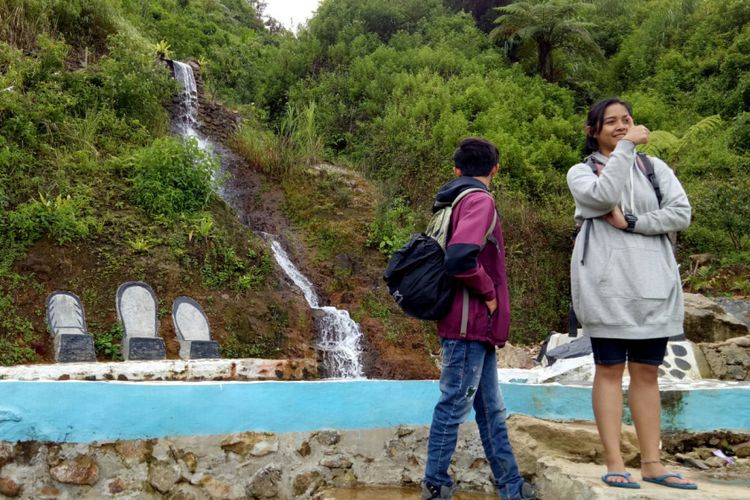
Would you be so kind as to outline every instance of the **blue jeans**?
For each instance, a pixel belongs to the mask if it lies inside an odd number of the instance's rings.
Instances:
[[[435,408],[429,436],[425,481],[436,486],[452,486],[452,481],[447,472],[457,443],[459,425],[467,419],[473,404],[476,414],[476,420],[484,450],[495,480],[495,485],[503,499],[519,499],[524,480],[520,475],[508,436],[506,422],[506,411],[498,383],[495,350],[493,345],[475,341],[441,339],[443,356],[440,383],[441,396]]]

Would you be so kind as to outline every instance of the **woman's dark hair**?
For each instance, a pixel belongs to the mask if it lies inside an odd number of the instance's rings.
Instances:
[[[614,104],[618,104],[623,105],[632,117],[632,108],[630,104],[615,97],[611,97],[599,101],[591,107],[587,116],[586,124],[587,136],[583,154],[588,155],[598,150],[599,146],[597,140],[592,136],[599,132],[603,124],[605,112],[608,107]]]
[[[489,175],[493,167],[499,163],[499,152],[497,147],[492,142],[481,138],[471,137],[462,140],[453,155],[454,164],[461,170],[462,175],[472,177]]]

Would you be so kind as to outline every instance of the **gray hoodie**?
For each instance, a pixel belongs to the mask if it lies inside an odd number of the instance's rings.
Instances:
[[[641,339],[675,336],[683,332],[683,298],[679,271],[666,233],[683,230],[689,226],[691,210],[685,191],[671,169],[659,158],[652,158],[657,181],[663,197],[660,209],[652,184],[635,164],[635,148],[632,142],[621,139],[609,158],[595,152],[595,160],[606,164],[598,176],[584,163],[577,164],[568,171],[567,182],[576,204],[575,219],[582,227],[577,238],[571,261],[571,284],[573,305],[585,334],[594,337]],[[637,215],[637,221],[633,233],[615,228],[600,217],[609,213],[616,206],[620,206],[623,212]],[[588,244],[583,244],[588,231]]]

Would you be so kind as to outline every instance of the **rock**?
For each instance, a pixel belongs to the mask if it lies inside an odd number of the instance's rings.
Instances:
[[[35,498],[46,500],[47,499],[55,499],[59,498],[60,494],[60,490],[53,486],[44,486],[38,490],[37,490]]]
[[[320,462],[321,466],[331,469],[339,469],[343,468],[346,469],[352,467],[352,462],[341,456],[333,456],[329,457],[324,457]]]
[[[729,344],[733,344],[739,347],[748,348],[750,347],[750,335],[746,335],[748,336],[738,337],[732,338],[726,341]]]
[[[272,441],[261,441],[255,444],[250,452],[251,456],[261,457],[278,451],[279,445],[277,439]]]
[[[727,365],[739,365],[745,367],[750,367],[750,355],[747,350],[740,346],[739,344],[727,342],[722,351],[725,357]]]
[[[747,371],[742,366],[734,365],[730,365],[732,366],[727,366],[726,371],[726,376],[722,379],[737,380],[746,380]]]
[[[108,483],[107,488],[110,494],[115,495],[123,492],[127,489],[127,485],[124,480],[118,478],[113,480]]]
[[[187,483],[180,483],[174,488],[166,498],[169,500],[206,500],[209,498],[207,493],[195,486]]]
[[[0,478],[0,495],[3,495],[7,497],[17,497],[21,492],[21,486],[13,480],[8,478]]]
[[[191,452],[187,452],[182,455],[181,459],[187,468],[188,471],[192,474],[197,470],[198,460],[195,454]]]
[[[115,444],[115,449],[120,456],[127,462],[132,462],[141,463],[146,461],[153,453],[153,441],[149,440],[140,440],[136,441],[117,441]]]
[[[414,428],[410,427],[399,426],[396,432],[397,436],[400,438],[413,434],[415,430]]]
[[[7,463],[11,462],[13,458],[14,454],[14,447],[11,443],[5,442],[0,442],[0,469]]]
[[[222,481],[210,476],[208,476],[201,480],[201,485],[212,499],[220,499],[225,500],[232,499],[243,498],[244,496],[242,491],[235,491],[235,485]]]
[[[726,380],[746,380],[750,379],[750,348],[741,347],[739,344],[727,341],[723,343],[705,344],[701,344],[700,347],[711,370],[714,378]]]
[[[681,474],[688,479],[698,483],[699,491],[693,492],[673,489],[641,481],[641,489],[629,490],[608,487],[602,483],[600,478],[603,473],[602,466],[582,463],[568,462],[555,457],[540,457],[539,473],[535,481],[540,498],[555,500],[611,500],[615,499],[624,500],[684,499],[717,500],[744,500],[748,498],[746,485],[740,482],[714,480],[708,481],[700,471],[670,466],[670,470]],[[640,472],[636,469],[627,469],[636,479],[640,479]]]
[[[739,320],[746,324],[750,329],[750,301],[746,299],[736,299],[728,297],[718,297],[714,300],[719,303],[728,313],[734,315]]]
[[[265,441],[269,443],[276,443],[276,449],[278,449],[278,444],[276,436],[272,433],[264,433],[246,432],[227,437],[222,441],[221,446],[225,451],[237,454],[243,457],[255,449],[256,445]],[[264,450],[274,446],[270,444],[268,445],[263,445],[259,448],[259,452],[264,453]]]
[[[314,470],[297,475],[293,480],[292,485],[295,498],[302,495],[309,490],[312,485],[316,485],[313,490],[318,486],[321,481],[321,472]]]
[[[304,441],[300,446],[297,452],[300,456],[305,457],[309,456],[311,452],[311,448],[310,445],[308,441]]]
[[[578,462],[588,462],[603,463],[603,449],[595,424],[586,422],[559,422],[542,420],[520,414],[514,414],[508,418],[509,436],[521,471],[524,476],[536,475],[538,457],[557,457]],[[623,426],[621,445],[621,451],[626,464],[635,464],[639,454],[635,432],[633,426]]]
[[[748,326],[732,315],[727,313],[722,306],[700,294],[684,293],[684,300],[685,309],[684,332],[687,338],[695,342],[720,342],[735,337],[748,335]]]
[[[332,446],[337,444],[340,440],[340,434],[336,431],[332,430],[330,431],[323,431],[316,433],[316,439],[322,444],[328,446]]]
[[[333,482],[334,486],[341,488],[352,488],[356,485],[358,481],[356,475],[350,470],[346,470],[346,472],[340,476],[334,477]]]
[[[679,453],[674,456],[677,460],[689,466],[697,468],[703,470],[708,470],[710,467],[701,460],[696,457],[689,454],[683,454]]]
[[[93,485],[99,480],[99,468],[93,457],[86,455],[80,455],[71,460],[66,460],[50,469],[50,475],[57,481],[68,484],[85,485]]]
[[[149,483],[157,490],[162,493],[169,492],[181,477],[177,468],[173,463],[161,460],[157,460],[149,465],[148,478]]]
[[[519,368],[524,369],[533,368],[536,364],[534,360],[527,350],[523,348],[513,346],[508,341],[503,348],[496,350],[497,356],[497,364],[498,368]]]
[[[722,458],[716,456],[712,456],[705,459],[704,462],[707,466],[714,468],[719,468],[723,467],[727,465],[727,462]]]
[[[737,445],[733,447],[734,452],[736,457],[741,458],[750,458],[750,442],[746,442]]]
[[[251,497],[263,498],[273,498],[277,496],[279,491],[279,482],[281,481],[282,471],[277,467],[272,464],[260,470],[252,477],[246,488],[247,495]]]

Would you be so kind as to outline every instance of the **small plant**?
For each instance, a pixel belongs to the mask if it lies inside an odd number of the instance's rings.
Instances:
[[[155,242],[149,238],[140,236],[133,239],[128,240],[127,242],[130,247],[134,252],[139,253],[147,253],[154,247]]]
[[[214,222],[213,218],[210,213],[205,213],[195,221],[188,235],[188,240],[191,241],[194,234],[202,238],[207,241],[214,227]]]
[[[396,199],[391,205],[381,208],[376,220],[368,226],[368,238],[367,243],[369,246],[377,248],[380,252],[389,257],[409,239],[410,235],[416,231],[416,215],[405,203],[402,199]]]
[[[123,334],[123,327],[121,323],[117,322],[107,331],[99,333],[94,332],[93,334],[95,350],[98,356],[104,357],[115,361],[119,361],[123,359],[122,354],[121,342]]]
[[[157,58],[162,59],[171,59],[171,48],[169,43],[165,40],[161,40],[154,45],[154,51]]]

